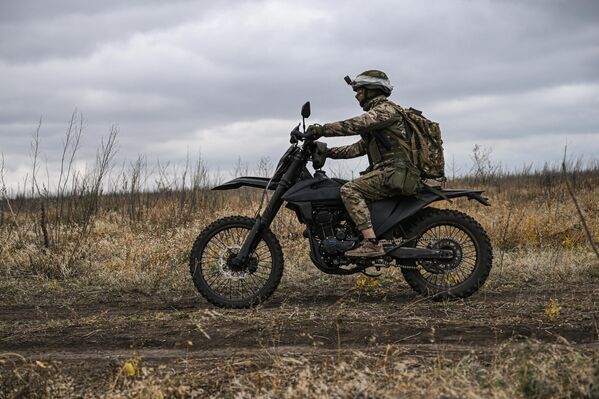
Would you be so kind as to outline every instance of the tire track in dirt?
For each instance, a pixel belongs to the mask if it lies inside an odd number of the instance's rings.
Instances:
[[[404,293],[382,297],[350,297],[330,294],[308,298],[276,299],[254,310],[219,310],[192,296],[167,297],[129,294],[117,298],[97,297],[57,298],[51,303],[0,305],[0,350],[41,357],[45,353],[77,354],[109,351],[113,353],[137,351],[141,353],[171,352],[178,357],[181,353],[201,355],[211,352],[247,351],[258,352],[263,348],[284,347],[316,348],[323,350],[378,347],[386,345],[419,346],[435,345],[462,348],[491,348],[505,342],[532,339],[555,343],[566,341],[573,344],[586,345],[597,342],[599,332],[595,323],[599,315],[591,295],[595,286],[561,286],[559,296],[567,313],[554,322],[544,320],[543,304],[556,293],[555,289],[507,289],[500,292],[484,292],[465,301],[446,303],[436,303]]]
[[[303,356],[308,357],[318,357],[334,355],[345,353],[360,352],[366,354],[380,352],[381,346],[348,347],[335,349],[325,348],[317,348],[300,345],[296,346],[280,346],[257,348],[223,348],[199,350],[175,349],[103,350],[75,351],[50,351],[27,355],[30,360],[54,361],[103,360],[129,358],[137,356],[151,362],[159,362],[162,360],[191,359],[213,360],[250,357],[255,356],[276,357],[274,356],[291,357]],[[484,355],[496,351],[497,346],[481,346],[438,344],[402,344],[400,348],[403,354],[414,356],[430,356],[442,353],[449,356],[454,355],[460,356],[467,354]],[[577,348],[585,351],[592,352],[599,350],[599,343],[595,343],[575,345]]]

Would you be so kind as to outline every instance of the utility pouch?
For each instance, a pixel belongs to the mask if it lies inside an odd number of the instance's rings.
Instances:
[[[420,185],[420,173],[418,169],[404,165],[400,165],[388,169],[386,181],[388,187],[393,190],[397,191],[403,195],[411,195],[415,194]]]

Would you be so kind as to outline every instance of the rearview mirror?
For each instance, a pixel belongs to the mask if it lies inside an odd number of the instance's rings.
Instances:
[[[309,117],[311,113],[310,102],[308,101],[302,106],[301,110],[301,114],[303,118],[309,118]]]

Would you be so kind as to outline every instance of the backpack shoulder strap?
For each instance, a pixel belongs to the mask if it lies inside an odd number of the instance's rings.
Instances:
[[[421,139],[419,131],[416,124],[411,120],[410,116],[411,108],[408,110],[402,108],[398,106],[398,115],[401,115],[404,123],[404,128],[405,128],[408,141],[409,148],[407,148],[409,154],[410,160],[412,164],[417,166],[419,164],[418,159],[419,161],[418,155],[419,147],[418,143]]]

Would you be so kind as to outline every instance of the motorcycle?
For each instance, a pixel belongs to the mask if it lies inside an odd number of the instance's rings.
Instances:
[[[360,273],[372,276],[367,270],[398,267],[411,288],[418,293],[436,300],[448,300],[469,297],[485,283],[492,266],[492,247],[488,235],[478,222],[463,212],[427,207],[437,201],[463,197],[486,206],[491,205],[481,190],[432,188],[425,185],[413,196],[400,196],[383,199],[369,204],[373,227],[385,250],[385,255],[378,258],[352,258],[345,256],[345,252],[357,246],[362,237],[347,212],[340,198],[340,187],[348,181],[338,178],[328,178],[322,168],[323,161],[315,164],[315,141],[305,134],[305,119],[310,116],[310,103],[306,102],[301,110],[303,133],[299,130],[299,123],[290,133],[290,146],[281,158],[272,177],[239,177],[213,188],[213,190],[230,190],[245,186],[263,189],[262,201],[255,218],[240,216],[230,216],[214,221],[198,235],[191,250],[189,265],[195,287],[211,304],[226,308],[251,308],[268,299],[276,289],[283,275],[284,257],[280,243],[269,227],[283,205],[295,212],[300,223],[307,225],[303,235],[309,242],[311,260],[320,271],[330,274],[345,275]],[[267,191],[273,191],[264,211],[260,213]],[[306,167],[310,160],[315,170],[313,176]]]

